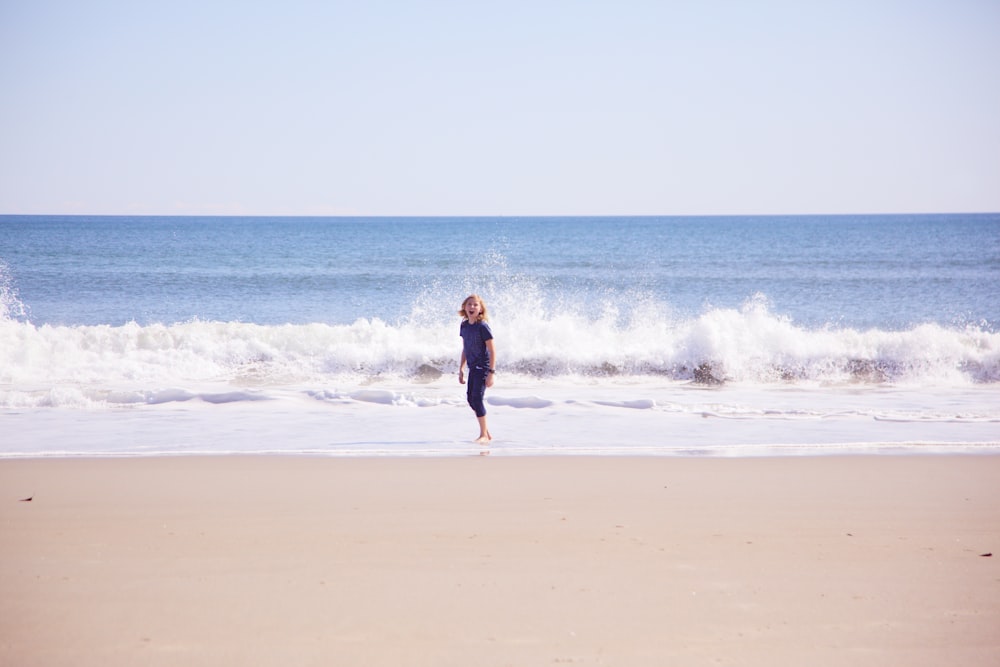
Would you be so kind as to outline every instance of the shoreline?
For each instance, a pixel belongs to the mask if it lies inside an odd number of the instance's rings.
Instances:
[[[793,388],[732,387],[723,391],[670,387],[620,387],[540,386],[506,384],[490,396],[490,425],[496,438],[488,447],[494,456],[572,455],[577,456],[798,456],[802,455],[1000,453],[996,389],[929,390],[908,388],[803,391]],[[353,456],[443,456],[479,454],[472,441],[479,432],[472,414],[458,395],[458,381],[446,385],[388,386],[359,393],[339,390],[313,397],[305,388],[273,390],[272,400],[236,400],[218,404],[199,400],[109,409],[47,409],[7,410],[3,417],[7,428],[0,447],[8,455],[241,455],[274,454]]]
[[[536,447],[513,448],[493,445],[484,447],[472,442],[422,451],[395,449],[321,450],[175,451],[141,452],[135,451],[79,452],[18,452],[0,453],[0,463],[24,461],[84,461],[206,459],[307,459],[337,461],[367,460],[378,461],[394,460],[441,461],[483,457],[498,459],[544,460],[614,460],[760,460],[811,459],[978,458],[1000,457],[1000,443],[846,443],[838,445],[775,445],[767,446],[739,445],[732,448],[686,448],[682,449],[644,448],[632,446],[605,450],[540,450]]]
[[[581,456],[334,457],[290,454],[0,459],[0,663],[21,665],[336,664],[396,665],[705,664],[940,665],[994,665],[1000,650],[1000,457],[975,454],[906,454],[898,455],[836,455],[759,457]]]

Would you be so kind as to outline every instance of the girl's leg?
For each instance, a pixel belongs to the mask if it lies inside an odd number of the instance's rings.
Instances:
[[[469,405],[475,413],[479,423],[480,431],[479,437],[474,442],[481,443],[489,442],[491,439],[486,422],[486,411],[484,403],[486,374],[484,370],[478,368],[470,372],[468,380],[467,396]]]
[[[482,444],[493,440],[488,430],[485,415],[484,415],[476,418],[478,419],[480,430],[480,435],[474,442]]]

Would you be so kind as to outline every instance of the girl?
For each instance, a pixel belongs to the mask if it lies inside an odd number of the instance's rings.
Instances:
[[[459,384],[466,384],[463,368],[467,363],[469,368],[469,378],[467,392],[468,403],[475,413],[480,426],[480,436],[474,441],[483,445],[493,439],[487,427],[484,403],[485,389],[493,386],[495,367],[495,351],[492,332],[487,322],[488,318],[486,305],[478,295],[473,294],[467,297],[458,313],[463,319],[460,328],[460,335],[463,340],[463,350],[461,356],[459,370]]]

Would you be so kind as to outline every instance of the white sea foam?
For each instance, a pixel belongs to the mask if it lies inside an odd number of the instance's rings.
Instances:
[[[904,331],[801,328],[755,301],[741,310],[711,309],[694,318],[623,322],[611,314],[592,320],[568,312],[539,317],[530,312],[494,322],[501,372],[508,376],[572,380],[590,383],[658,378],[664,381],[767,384],[879,384],[941,386],[1000,383],[1000,335],[977,327],[950,328],[930,323]],[[247,323],[193,321],[169,325],[38,326],[8,317],[0,321],[0,395],[7,406],[81,403],[73,389],[88,400],[114,403],[159,402],[171,387],[193,392],[200,383],[225,383],[241,389],[267,390],[277,386],[392,380],[423,382],[457,371],[458,352],[457,319],[428,324],[406,321],[392,325],[377,319],[360,319],[349,325],[318,324],[267,326]]]
[[[341,456],[571,455],[744,456],[870,453],[1000,453],[1000,404],[993,384],[936,390],[895,387],[845,387],[835,388],[766,386],[705,388],[686,383],[636,382],[625,385],[588,385],[562,380],[500,379],[487,395],[490,427],[496,439],[486,450],[470,443],[476,432],[476,423],[455,377],[444,377],[415,389],[405,383],[388,383],[376,389],[347,386],[313,390],[287,388],[264,390],[270,401],[244,400],[251,396],[206,389],[196,392],[169,390],[156,394],[160,402],[123,405],[4,409],[0,415],[4,427],[0,445],[1,457],[44,456],[135,456],[189,454],[300,454]]]
[[[496,386],[487,392],[495,454],[605,454],[723,456],[874,452],[999,452],[1000,440],[1000,335],[986,327],[925,324],[902,330],[805,327],[774,313],[759,295],[738,309],[710,308],[694,316],[677,316],[666,304],[646,295],[607,304],[591,313],[572,303],[552,303],[529,283],[517,290],[509,278],[490,304],[499,362]],[[461,300],[432,288],[396,323],[368,317],[349,324],[270,325],[195,320],[172,324],[73,326],[36,325],[29,322],[8,289],[0,325],[0,456],[141,455],[232,453],[284,453],[383,456],[467,455],[480,453],[468,444],[475,424],[455,375],[460,348],[457,316],[447,304]]]
[[[19,298],[18,291],[12,278],[10,270],[6,263],[0,258],[0,322],[7,320],[18,319],[22,319],[26,317],[27,312],[23,303]]]

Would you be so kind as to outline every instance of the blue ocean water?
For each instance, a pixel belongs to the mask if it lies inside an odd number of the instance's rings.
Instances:
[[[457,309],[467,294],[479,293],[489,305],[503,382],[487,396],[494,409],[519,414],[525,434],[546,429],[524,416],[550,424],[572,415],[586,425],[566,446],[597,445],[602,426],[649,423],[645,438],[635,435],[629,451],[661,446],[668,430],[686,446],[704,425],[686,418],[710,416],[733,422],[712,434],[721,444],[965,443],[1000,442],[1000,338],[1000,214],[952,215],[627,218],[260,218],[0,216],[0,402],[8,421],[23,431],[6,454],[65,448],[57,432],[82,409],[88,424],[104,423],[92,438],[116,451],[171,451],[209,424],[226,423],[221,411],[185,431],[177,420],[159,422],[156,444],[129,444],[118,431],[135,413],[103,413],[140,408],[159,420],[181,405],[237,406],[263,430],[279,429],[267,443],[231,445],[240,451],[384,448],[386,438],[367,440],[358,405],[431,408],[422,418],[441,410],[466,409],[452,382],[460,350]],[[278,428],[281,400],[309,412],[318,405],[358,424],[349,434],[329,435],[324,416],[294,438]],[[603,413],[637,411],[644,416],[618,423]],[[440,450],[418,438],[410,450]],[[721,390],[708,401],[690,389]]]
[[[631,314],[634,304],[654,298],[675,314],[691,317],[710,307],[738,307],[749,298],[765,296],[774,311],[806,327],[827,326],[896,329],[932,322],[948,326],[971,324],[994,330],[1000,320],[1000,215],[924,215],[671,218],[170,218],[0,216],[0,256],[8,289],[16,289],[27,320],[35,324],[79,325],[183,322],[192,318],[265,324],[346,323],[375,316],[392,323],[409,315],[430,290],[456,283],[467,289],[519,290],[529,285],[555,307],[591,312],[609,305]]]

